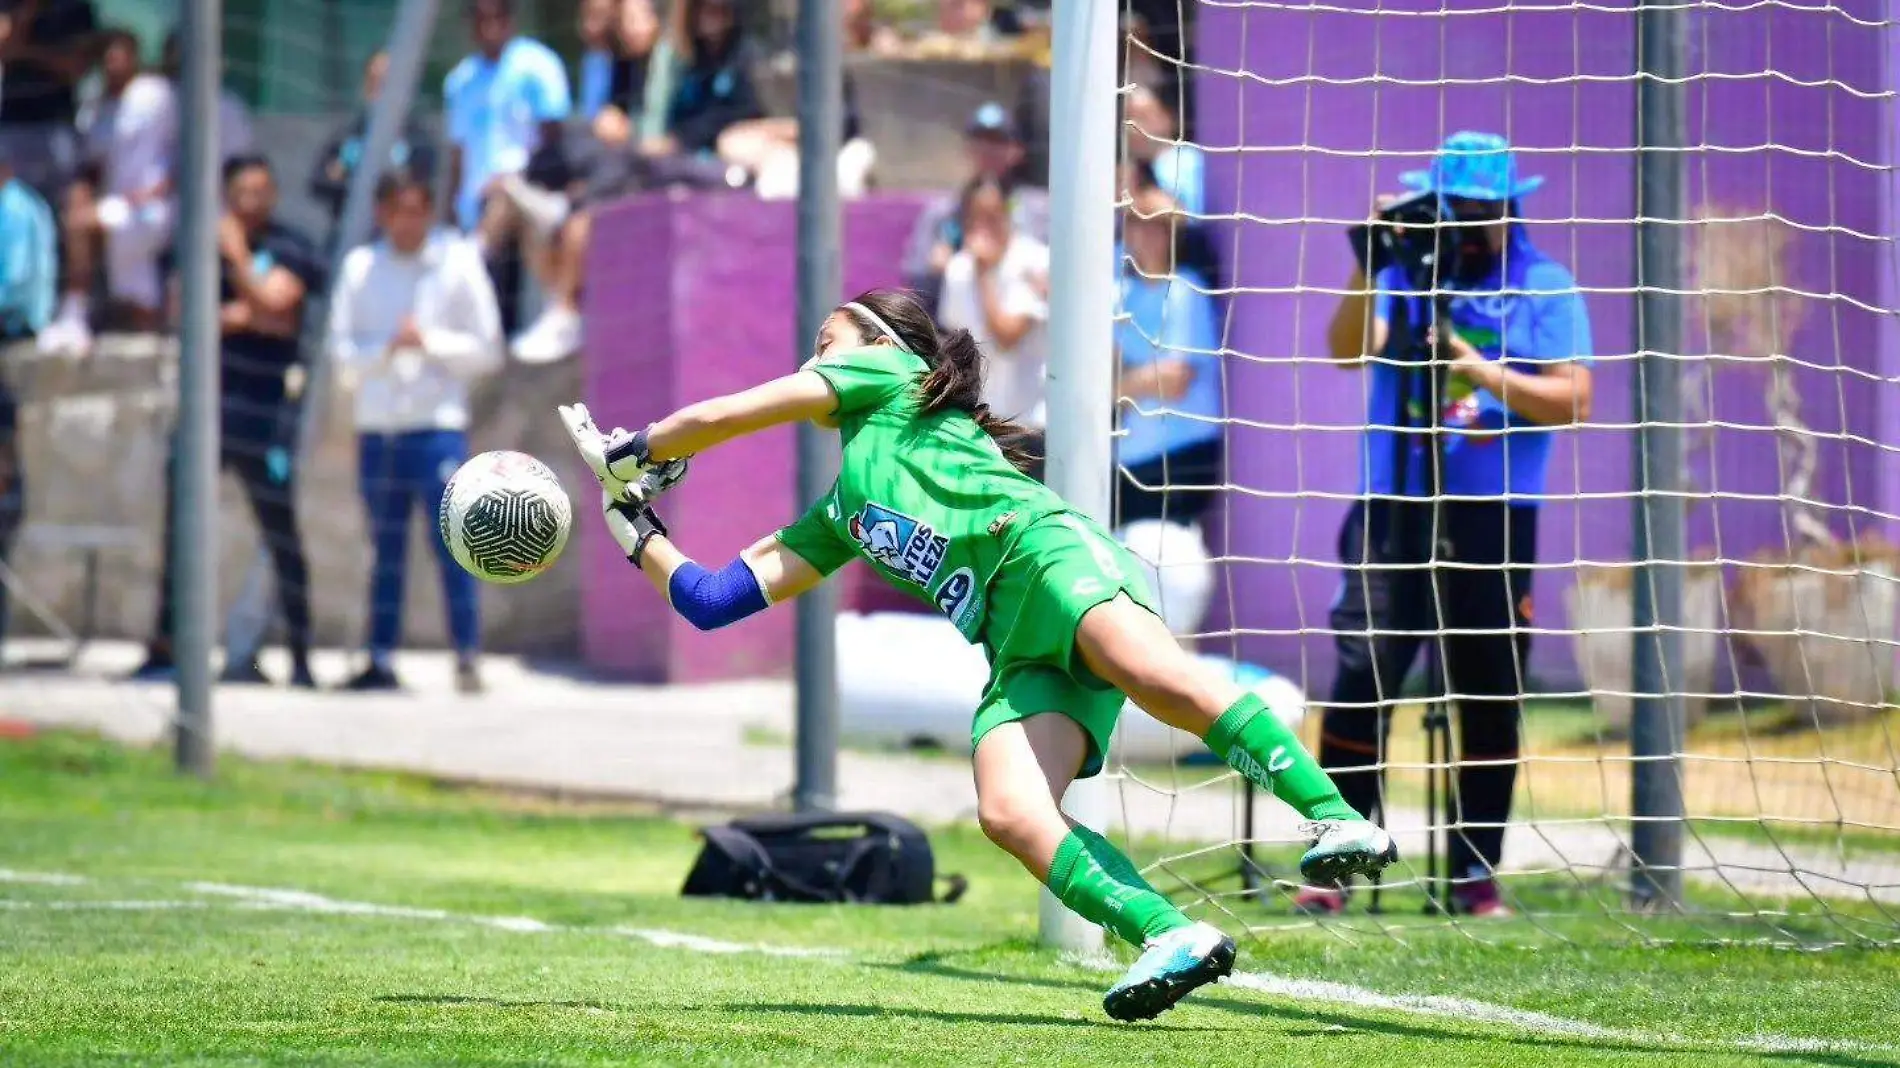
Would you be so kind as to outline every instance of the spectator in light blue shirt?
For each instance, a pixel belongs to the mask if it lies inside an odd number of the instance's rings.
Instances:
[[[1160,188],[1173,199],[1193,224],[1205,214],[1204,161],[1202,152],[1197,146],[1179,141],[1178,122],[1173,109],[1148,87],[1138,85],[1128,93],[1124,103],[1129,156],[1150,167]]]
[[[1179,121],[1168,100],[1148,87],[1137,86],[1125,96],[1125,109],[1127,157],[1144,174],[1141,180],[1155,184],[1172,198],[1182,214],[1175,224],[1180,232],[1177,263],[1196,272],[1209,287],[1219,289],[1222,283],[1219,260],[1208,232],[1204,157],[1200,147],[1179,141]]]
[[[1191,525],[1207,510],[1224,481],[1223,384],[1216,304],[1200,274],[1178,262],[1182,218],[1178,202],[1162,189],[1151,185],[1135,190],[1123,221],[1124,254],[1120,259],[1119,306],[1115,337],[1121,367],[1119,416],[1117,527],[1146,518]]]
[[[614,0],[580,0],[577,13],[578,35],[584,50],[580,62],[575,101],[578,119],[590,124],[610,99],[616,57],[612,39],[618,6]]]
[[[55,221],[47,204],[34,190],[16,177],[10,161],[0,157],[0,342],[32,336],[49,323],[54,307],[57,271]]]
[[[469,7],[477,49],[454,67],[443,82],[455,222],[476,233],[486,255],[492,256],[505,248],[512,233],[509,214],[484,210],[501,199],[489,196],[497,180],[526,172],[537,158],[558,155],[563,124],[572,109],[568,79],[562,60],[541,42],[516,35],[512,0],[472,0]]]

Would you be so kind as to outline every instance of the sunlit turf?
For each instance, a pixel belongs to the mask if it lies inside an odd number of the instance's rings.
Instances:
[[[1034,886],[971,828],[933,828],[941,869],[968,875],[971,893],[958,905],[905,908],[774,906],[680,899],[676,893],[695,849],[691,826],[653,813],[440,787],[416,778],[225,758],[212,784],[172,776],[162,756],[65,733],[0,744],[0,1064],[36,1065],[591,1065],[668,1064],[1113,1065],[1900,1064],[1892,1029],[1900,956],[1885,950],[1642,944],[1587,916],[1557,940],[1529,925],[1492,928],[1484,940],[1419,917],[1397,938],[1374,929],[1276,931],[1243,946],[1243,971],[1353,986],[1209,990],[1152,1025],[1113,1025],[1098,1010],[1108,973],[1036,947]],[[1520,1020],[1374,1001],[1371,994],[1451,996],[1558,1018]],[[754,946],[827,951],[823,957],[656,946],[655,931]],[[269,906],[204,883],[324,894]],[[408,910],[391,916],[338,903]]]

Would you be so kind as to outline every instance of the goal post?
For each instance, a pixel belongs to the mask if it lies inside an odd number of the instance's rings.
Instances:
[[[1114,381],[1112,326],[1115,299],[1113,254],[1115,145],[1119,99],[1116,78],[1119,0],[1066,0],[1053,10],[1050,130],[1051,343],[1048,370],[1046,461],[1048,484],[1078,510],[1105,523],[1111,514],[1113,447],[1103,430],[1111,425]],[[1101,947],[1102,930],[1068,911],[1045,887],[1040,898],[1040,931],[1043,942],[1076,953]],[[1072,784],[1064,800],[1064,810],[1076,821],[1100,830],[1107,823],[1110,791],[1101,775]]]

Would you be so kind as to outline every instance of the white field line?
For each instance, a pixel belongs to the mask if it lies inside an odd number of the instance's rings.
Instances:
[[[24,900],[0,899],[0,910],[24,911],[29,910],[64,911],[155,911],[206,908],[208,903],[202,901],[180,900]]]
[[[1347,983],[1282,976],[1269,973],[1239,972],[1228,978],[1228,985],[1292,1001],[1396,1012],[1428,1017],[1493,1024],[1531,1033],[1590,1040],[1696,1048],[1715,1048],[1770,1053],[1895,1053],[1899,1046],[1761,1034],[1738,1040],[1702,1039],[1616,1028],[1469,998],[1439,995],[1388,994]],[[675,948],[714,953],[752,953],[772,956],[850,960],[846,950],[729,942],[684,932],[650,928],[563,926],[525,917],[489,916],[336,899],[308,891],[191,881],[184,890],[232,901],[239,908],[466,923],[521,933],[582,933],[635,939],[660,948]],[[0,909],[105,910],[203,909],[212,903],[203,900],[43,901],[0,899]],[[27,873],[0,869],[0,881],[69,885],[88,882],[84,877],[44,872]],[[1123,965],[1107,952],[1066,956],[1067,961],[1093,971],[1120,971]]]
[[[335,899],[302,890],[240,886],[217,883],[195,882],[184,885],[189,891],[235,899],[242,907],[467,923],[521,933],[573,932],[603,934],[635,939],[663,948],[680,948],[713,953],[753,953],[771,956],[837,958],[845,955],[842,950],[730,942],[683,932],[660,929],[624,927],[576,927],[553,924],[527,917],[491,916],[452,913],[442,910],[404,907]]]
[[[52,885],[78,885],[88,881],[85,877],[66,873],[23,871],[0,868],[0,882]]]
[[[1715,1048],[1770,1053],[1896,1053],[1900,1048],[1881,1044],[1760,1034],[1742,1040],[1708,1039],[1616,1028],[1469,998],[1438,995],[1388,994],[1351,984],[1325,980],[1303,979],[1266,973],[1236,972],[1225,981],[1228,985],[1294,1001],[1389,1011],[1427,1017],[1494,1024],[1530,1033],[1589,1040],[1698,1049]],[[1120,971],[1124,965],[1105,953],[1069,957],[1072,962],[1097,971]]]

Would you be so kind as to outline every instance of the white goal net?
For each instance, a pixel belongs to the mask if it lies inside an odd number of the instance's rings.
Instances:
[[[1163,494],[1170,514],[1130,535],[1160,567],[1165,608],[1204,651],[1282,676],[1270,695],[1311,745],[1335,765],[1358,765],[1407,856],[1379,888],[1358,886],[1341,902],[1297,886],[1294,816],[1214,763],[1194,765],[1195,742],[1125,727],[1116,760],[1120,826],[1164,889],[1252,926],[1324,922],[1344,932],[1451,926],[1483,938],[1495,900],[1546,933],[1818,942],[1891,941],[1900,930],[1900,715],[1892,701],[1900,549],[1900,349],[1894,345],[1891,22],[1883,3],[1682,2],[1663,9],[1680,31],[1681,171],[1684,218],[1659,221],[1681,257],[1683,285],[1646,291],[1638,250],[1640,156],[1667,132],[1644,128],[1637,4],[1548,0],[1383,0],[1365,3],[1182,0],[1184,51],[1156,44],[1140,5],[1130,5],[1123,51],[1124,151],[1147,171],[1123,171],[1121,506]],[[1555,415],[1527,390],[1468,394],[1475,375],[1411,378],[1402,342],[1341,368],[1329,356],[1361,353],[1354,254],[1346,230],[1367,220],[1378,197],[1426,187],[1469,219],[1490,191],[1513,198],[1513,231],[1493,279],[1442,282],[1464,291],[1442,313],[1480,357],[1506,351],[1513,372],[1573,387]],[[1687,725],[1662,767],[1680,788],[1681,812],[1642,811],[1633,800],[1632,709],[1678,698]],[[1680,580],[1679,656],[1654,690],[1632,673],[1637,583],[1665,570]],[[1680,490],[1638,483],[1638,378],[1673,365]],[[1681,898],[1652,918],[1631,908],[1632,844],[1642,824],[1681,828]],[[1685,548],[1635,569],[1634,509],[1657,493],[1682,512]],[[1508,141],[1516,168],[1452,166],[1433,168],[1446,139],[1468,132]],[[1408,453],[1366,427],[1398,419],[1415,456],[1440,440],[1432,489],[1379,479]],[[1406,680],[1342,665],[1341,643],[1387,655],[1411,635],[1421,640]],[[1643,356],[1638,316],[1675,315],[1680,349]],[[1429,527],[1410,557],[1389,529],[1357,521],[1368,475],[1387,527]],[[1172,261],[1156,260],[1138,234],[1155,205],[1172,211]],[[1214,401],[1151,370],[1149,359],[1220,379]],[[1128,295],[1155,281],[1193,294],[1157,304]],[[1500,554],[1484,517],[1508,516]],[[1522,701],[1498,701],[1500,669]],[[1184,328],[1180,316],[1210,316],[1211,331]],[[1431,299],[1387,305],[1432,315]],[[1592,402],[1574,391],[1586,367]]]

